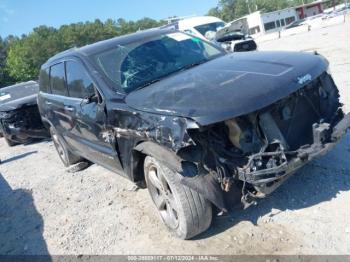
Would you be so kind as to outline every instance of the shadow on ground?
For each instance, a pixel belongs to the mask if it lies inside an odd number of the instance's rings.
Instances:
[[[336,197],[339,192],[350,190],[350,133],[330,152],[326,155],[308,164],[288,180],[278,189],[266,198],[259,201],[257,206],[253,206],[244,211],[241,207],[232,209],[228,216],[215,218],[210,229],[197,237],[196,239],[204,239],[220,233],[232,227],[241,221],[249,221],[256,225],[259,218],[267,214],[274,216],[270,214],[272,209],[277,209],[281,211],[290,210],[297,210],[313,206]]]
[[[12,190],[11,188],[0,172],[0,255],[48,255],[47,246],[43,237],[43,219],[36,209],[34,203],[32,195],[30,191],[21,189]]]
[[[7,159],[3,159],[1,160],[1,164],[5,164],[13,161],[19,160],[19,159],[27,157],[28,155],[35,154],[38,152],[36,151],[31,151],[29,152],[23,153]]]

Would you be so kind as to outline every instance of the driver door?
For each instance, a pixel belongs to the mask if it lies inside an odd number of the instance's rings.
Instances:
[[[81,155],[93,162],[101,165],[114,171],[118,171],[122,170],[116,149],[114,144],[104,138],[103,135],[106,131],[106,115],[104,109],[105,105],[101,95],[96,88],[94,83],[81,62],[76,59],[65,61],[67,85],[69,96],[68,100],[65,104],[65,109],[72,119],[72,125],[67,139],[69,144]]]

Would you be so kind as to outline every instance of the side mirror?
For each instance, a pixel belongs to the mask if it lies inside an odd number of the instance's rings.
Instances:
[[[91,94],[91,95],[86,97],[83,99],[82,100],[80,104],[80,108],[81,107],[84,105],[95,103],[97,104],[99,100],[97,95],[95,94]]]
[[[86,98],[84,99],[86,99],[86,103],[89,104],[94,103],[98,103],[99,100],[97,95],[95,94],[93,94],[91,95]]]

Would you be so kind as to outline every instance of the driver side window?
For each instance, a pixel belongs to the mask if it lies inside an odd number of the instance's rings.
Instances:
[[[68,90],[70,97],[81,98],[85,98],[95,94],[94,85],[90,77],[87,73],[85,69],[82,64],[76,61],[67,61],[66,64],[66,70],[67,82]]]

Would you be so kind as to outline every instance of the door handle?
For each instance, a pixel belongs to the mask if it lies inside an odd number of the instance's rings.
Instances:
[[[74,107],[68,106],[63,107],[65,108],[65,110],[72,112],[75,110]]]
[[[48,105],[52,105],[52,102],[45,101],[45,104]]]

